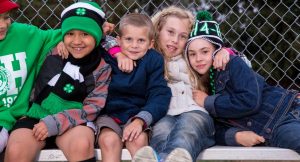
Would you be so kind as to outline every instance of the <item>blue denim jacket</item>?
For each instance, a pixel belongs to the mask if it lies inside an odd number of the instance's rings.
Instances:
[[[278,87],[270,86],[265,82],[264,78],[248,67],[242,59],[236,56],[231,56],[230,61],[227,65],[226,69],[223,71],[216,72],[215,79],[216,95],[208,96],[205,100],[204,106],[209,113],[216,119],[218,124],[216,127],[216,141],[228,145],[237,145],[234,136],[237,131],[246,130],[251,130],[262,136],[266,139],[269,139],[274,128],[280,119],[286,115],[291,109],[292,104],[297,95],[297,91],[288,90]]]

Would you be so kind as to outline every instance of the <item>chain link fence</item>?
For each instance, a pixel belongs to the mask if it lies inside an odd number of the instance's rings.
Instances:
[[[299,59],[300,43],[300,17],[300,0],[278,0],[274,1],[268,0],[228,0],[224,1],[220,0],[193,0],[195,1],[187,0],[128,0],[94,0],[100,4],[106,13],[107,21],[117,24],[123,15],[130,12],[137,12],[146,13],[152,15],[159,10],[167,6],[174,5],[186,8],[195,13],[200,10],[207,10],[213,13],[214,18],[220,23],[221,30],[225,39],[228,44],[246,55],[251,62],[254,70],[266,78],[267,82],[272,85],[279,85],[285,88],[300,90],[300,63]],[[60,24],[60,14],[64,8],[73,3],[75,0],[14,0],[21,5],[19,10],[12,15],[13,19],[17,21],[36,25],[43,29],[55,28],[59,28]]]

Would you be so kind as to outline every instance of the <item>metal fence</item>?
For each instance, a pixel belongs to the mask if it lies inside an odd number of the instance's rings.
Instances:
[[[102,7],[106,14],[107,20],[118,25],[121,16],[129,12],[139,12],[146,13],[150,15],[167,6],[175,5],[187,8],[194,13],[199,10],[209,10],[220,24],[221,30],[225,39],[228,44],[246,55],[252,63],[253,69],[265,77],[268,83],[272,85],[279,85],[285,88],[290,88],[300,90],[300,63],[299,59],[300,43],[300,17],[300,1],[296,0],[228,0],[224,1],[220,0],[192,0],[149,0],[126,0],[122,1],[118,0],[96,0]],[[36,25],[43,29],[54,28],[59,28],[60,14],[64,8],[73,3],[73,0],[15,0],[22,7],[12,16],[15,21],[28,23]]]

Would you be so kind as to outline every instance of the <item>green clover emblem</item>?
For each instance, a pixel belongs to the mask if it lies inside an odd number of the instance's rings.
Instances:
[[[76,11],[77,16],[78,15],[81,15],[82,16],[86,14],[86,9],[82,8],[78,8]]]
[[[66,93],[72,93],[73,89],[74,91],[74,86],[70,84],[66,84],[64,88],[63,88]]]

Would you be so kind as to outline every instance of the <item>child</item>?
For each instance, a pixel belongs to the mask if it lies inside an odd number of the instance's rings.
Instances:
[[[242,138],[255,139],[255,142],[249,144],[250,146],[258,144],[264,144],[268,146],[287,148],[292,149],[300,153],[300,115],[300,96],[299,92],[291,90],[287,90],[280,87],[269,86],[262,77],[247,66],[239,57],[231,56],[225,71],[216,71],[210,70],[212,66],[212,60],[214,53],[219,50],[223,43],[218,24],[214,21],[212,21],[211,16],[199,16],[199,20],[197,21],[194,29],[191,33],[186,48],[185,58],[189,61],[189,66],[192,70],[197,84],[204,84],[204,81],[211,83],[210,91],[209,95],[201,90],[195,91],[194,98],[200,106],[204,106],[209,113],[219,122],[217,126],[221,129],[216,129],[216,139],[219,144],[236,146],[237,145],[242,145],[239,132],[244,131],[252,132],[257,137],[249,136],[243,136]]]
[[[198,106],[192,97],[192,90],[191,81],[189,78],[189,72],[185,61],[182,54],[190,31],[192,27],[194,19],[193,15],[188,11],[177,7],[171,6],[155,14],[152,19],[156,32],[155,48],[162,52],[164,56],[166,65],[165,70],[165,76],[168,81],[168,85],[172,91],[172,96],[171,101],[167,115],[154,125],[153,130],[153,134],[150,143],[152,147],[145,147],[139,150],[134,158],[134,161],[139,162],[145,161],[154,162],[158,161],[173,162],[188,162],[195,161],[200,152],[214,144],[214,127],[212,118],[208,114],[206,110],[202,107]]]
[[[132,157],[139,148],[148,145],[148,136],[147,129],[165,115],[167,111],[171,95],[171,91],[168,87],[163,75],[164,67],[163,56],[151,48],[153,43],[154,33],[153,24],[148,16],[141,14],[129,14],[122,17],[120,22],[119,35],[117,39],[122,52],[128,57],[136,62],[136,66],[131,73],[125,73],[119,70],[116,59],[109,55],[105,56],[106,61],[112,66],[112,79],[110,85],[106,104],[104,109],[105,113],[98,118],[96,123],[99,131],[98,142],[101,152],[103,162],[113,161],[115,162],[120,161],[121,153],[123,146],[128,149]]]
[[[17,4],[9,0],[0,0],[0,77],[0,132],[0,153],[5,148],[8,137],[8,131],[10,131],[17,119],[25,114],[28,108],[30,94],[33,83],[44,59],[49,51],[61,40],[61,30],[50,30],[44,31],[34,26],[18,23],[11,23],[10,14],[13,10],[19,7]]]
[[[65,60],[55,55],[51,55],[47,57],[43,65],[36,84],[34,94],[34,101],[27,114],[27,116],[17,121],[10,136],[5,156],[5,161],[33,161],[36,156],[41,149],[50,146],[54,140],[56,145],[63,151],[68,161],[96,161],[94,154],[94,134],[95,128],[92,122],[99,114],[105,103],[110,75],[111,69],[101,56],[104,51],[99,45],[102,37],[102,26],[105,14],[96,2],[78,2],[66,8],[61,14],[62,20],[62,33],[64,44],[71,55]]]

